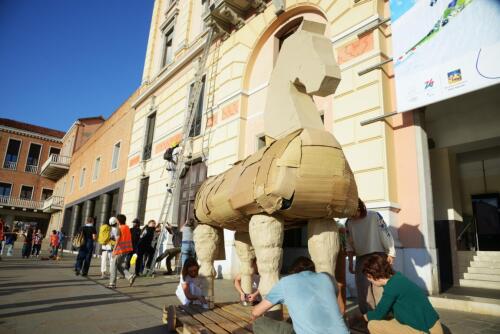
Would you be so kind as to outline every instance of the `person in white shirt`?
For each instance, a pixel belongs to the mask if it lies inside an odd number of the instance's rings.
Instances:
[[[358,201],[358,208],[356,216],[348,219],[346,223],[347,244],[346,245],[347,254],[349,259],[349,271],[355,276],[358,298],[357,296],[359,309],[362,314],[366,314],[369,310],[374,310],[382,296],[383,288],[375,286],[368,281],[362,270],[364,262],[373,254],[379,254],[387,256],[388,263],[392,264],[396,255],[393,237],[382,217],[378,212],[367,210],[365,205],[360,198]],[[353,256],[356,256],[356,263],[354,269],[353,262]]]

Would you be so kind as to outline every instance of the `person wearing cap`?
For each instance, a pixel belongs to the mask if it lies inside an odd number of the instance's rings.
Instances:
[[[130,229],[126,224],[126,216],[122,214],[118,214],[116,218],[119,223],[119,227],[117,230],[117,235],[116,244],[113,250],[111,264],[112,262],[112,268],[110,277],[110,281],[108,287],[114,289],[116,286],[117,270],[129,281],[131,287],[135,281],[136,275],[129,272],[125,267],[125,262],[128,255],[130,253],[133,251],[132,242],[132,238],[131,234]]]
[[[111,236],[111,223],[115,223],[116,217],[111,217],[108,221],[104,221],[102,225],[100,226],[98,238],[98,242],[101,246],[101,278],[106,278],[106,274],[108,271],[108,267],[111,261],[111,253],[113,248],[114,242]]]

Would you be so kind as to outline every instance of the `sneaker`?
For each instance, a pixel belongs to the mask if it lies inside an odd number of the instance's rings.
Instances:
[[[164,272],[163,275],[173,275],[173,271],[166,271],[168,272]]]
[[[81,276],[83,277],[87,277],[87,273],[82,273]]]
[[[108,284],[106,287],[106,288],[111,289],[115,289],[116,287],[116,285],[112,284]]]
[[[133,273],[129,279],[129,286],[132,286],[134,284],[136,277],[135,273],[134,275]]]
[[[101,274],[101,279],[106,279],[107,277],[108,276],[104,273]]]
[[[78,276],[80,275],[80,272],[76,270],[75,271],[75,275]]]

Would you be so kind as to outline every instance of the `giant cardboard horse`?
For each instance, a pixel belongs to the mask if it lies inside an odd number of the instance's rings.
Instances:
[[[340,146],[332,134],[325,130],[312,95],[327,96],[334,93],[340,81],[340,70],[335,60],[330,40],[324,36],[325,25],[304,20],[299,29],[284,42],[270,80],[264,117],[267,146],[235,164],[232,168],[221,174],[207,179],[196,194],[195,214],[199,223],[194,233],[196,250],[200,263],[200,276],[205,278],[204,292],[211,307],[213,303],[213,279],[215,274],[213,263],[223,249],[223,229],[235,230],[235,248],[241,262],[242,288],[246,292],[251,292],[251,260],[256,256],[261,278],[259,290],[265,296],[279,278],[282,259],[282,246],[284,230],[307,224],[309,253],[318,270],[334,274],[335,261],[339,248],[337,231],[333,218],[352,216],[357,208],[357,190],[353,175]]]

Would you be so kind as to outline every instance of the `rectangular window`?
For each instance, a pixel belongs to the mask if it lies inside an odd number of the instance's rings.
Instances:
[[[101,157],[97,157],[95,160],[94,168],[93,173],[93,181],[97,180],[99,178],[100,170],[101,161]]]
[[[21,141],[19,140],[13,139],[9,139],[7,150],[3,167],[7,169],[9,169],[16,170],[18,161],[19,159],[19,153],[21,146]]]
[[[40,155],[42,147],[40,144],[32,143],[31,142],[30,146],[27,159],[25,171],[28,172],[33,173],[37,173],[38,169]]]
[[[86,170],[86,168],[82,168],[81,172],[80,177],[79,187],[82,188],[84,185]]]
[[[71,176],[70,184],[70,188],[69,192],[72,193],[74,189],[74,176]]]
[[[149,183],[149,177],[145,177],[147,178],[142,178],[140,181],[139,196],[138,204],[137,217],[142,223],[143,221],[144,223],[147,200],[148,191]]]
[[[59,148],[51,147],[49,151],[49,156],[53,154],[58,155],[60,155],[60,150]]]
[[[162,68],[171,63],[173,58],[173,42],[174,28],[172,27],[168,29],[164,35],[164,48],[162,57],[161,66]]]
[[[42,189],[41,199],[42,201],[47,199],[51,197],[53,193],[53,190],[51,189],[44,189],[46,188]]]
[[[192,137],[198,136],[201,132],[201,126],[202,118],[204,103],[205,78],[205,77],[203,77],[202,80],[199,99],[198,104],[194,111],[195,113],[193,121],[191,125],[191,128],[189,136]],[[191,96],[195,93],[194,88],[195,83],[191,83],[190,88],[188,106],[189,110],[189,102],[193,97]]]
[[[152,145],[154,137],[154,133],[156,120],[156,112],[148,116],[147,120],[146,131],[146,141],[143,150],[143,160],[147,160],[151,158],[152,152]]]
[[[5,199],[11,195],[12,185],[7,183],[1,182],[0,183],[0,202],[2,202],[2,199]]]
[[[20,199],[29,200],[33,199],[32,198],[33,192],[33,186],[25,186],[24,184],[21,188],[20,197]]]
[[[119,142],[115,144],[113,148],[112,162],[111,166],[111,170],[114,170],[118,168],[119,157],[120,153],[120,149],[121,143]]]

